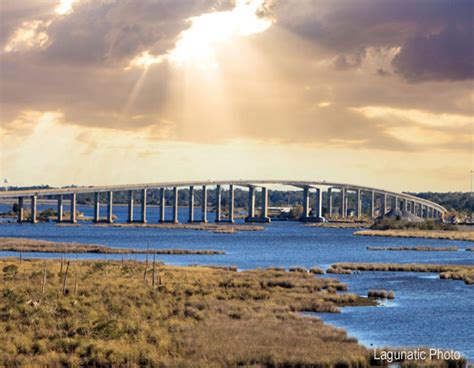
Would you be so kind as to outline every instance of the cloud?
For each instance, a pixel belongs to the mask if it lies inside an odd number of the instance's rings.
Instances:
[[[331,2],[321,1],[297,2],[277,2],[274,8],[280,25],[325,48],[329,55],[336,56],[334,67],[341,70],[359,67],[366,56],[363,51],[372,48],[384,48],[401,47],[400,53],[394,60],[394,68],[404,79],[414,82],[429,80],[464,80],[473,78],[474,55],[472,47],[472,14],[473,8],[472,1],[462,0],[454,2],[447,0],[421,1],[404,2],[402,7],[398,0],[355,0],[348,2]]]
[[[409,39],[401,49],[400,53],[394,58],[393,63],[396,71],[406,79],[411,82],[416,82],[428,80],[464,80],[474,78],[474,54],[472,24],[469,28],[452,26],[444,29],[440,32],[432,35],[420,36]]]
[[[417,152],[429,149],[435,152],[438,148],[458,150],[452,143],[459,136],[454,119],[439,120],[450,142],[430,145],[420,139],[428,128],[419,126],[420,119],[397,115],[393,111],[429,111],[428,120],[442,115],[463,116],[472,112],[472,86],[467,80],[452,84],[440,77],[444,70],[424,83],[407,83],[393,72],[392,60],[397,54],[396,71],[405,77],[416,63],[406,56],[416,30],[426,43],[432,36],[423,35],[429,28],[436,35],[443,32],[446,20],[440,10],[449,18],[458,13],[448,9],[443,1],[434,1],[430,8],[423,2],[407,3],[408,10],[391,1],[373,3],[368,0],[351,2],[305,2],[275,3],[271,10],[277,22],[263,32],[220,45],[215,54],[222,66],[217,70],[204,73],[178,68],[168,61],[157,56],[174,47],[180,34],[190,26],[189,18],[216,10],[228,9],[229,3],[208,1],[141,1],[115,0],[96,2],[85,1],[74,4],[74,11],[59,17],[54,12],[55,4],[50,4],[43,18],[25,8],[29,16],[18,16],[21,6],[9,11],[19,28],[23,22],[38,19],[52,23],[47,27],[48,43],[45,47],[5,53],[1,59],[2,124],[18,127],[16,134],[28,128],[18,121],[23,111],[55,111],[62,114],[61,124],[93,130],[97,128],[128,133],[138,131],[157,142],[172,141],[215,144],[239,139],[309,147],[332,147],[391,152]],[[357,109],[381,105],[392,110],[375,118]],[[147,55],[161,62],[149,63],[146,71],[126,67],[133,61],[146,63],[148,59],[134,58]],[[415,139],[407,139],[403,134],[405,127]],[[422,76],[421,66],[410,73]],[[462,137],[462,151],[469,152]],[[433,142],[441,136],[432,136]]]

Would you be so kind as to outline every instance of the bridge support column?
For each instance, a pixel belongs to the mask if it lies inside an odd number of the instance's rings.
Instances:
[[[74,224],[75,223],[77,223],[77,195],[76,193],[72,193],[70,199],[70,222]]]
[[[382,195],[381,212],[380,214],[383,218],[384,217],[387,211],[387,196],[385,193],[383,194]]]
[[[143,223],[147,223],[147,189],[145,188],[143,190],[142,188],[142,193],[141,212],[141,222]]]
[[[23,197],[19,197],[18,200],[18,206],[17,221],[18,223],[22,223],[23,222],[24,212],[24,199]]]
[[[111,191],[109,191],[107,197],[108,195],[107,216],[107,222],[109,223],[113,223],[113,192]]]
[[[222,186],[218,185],[216,187],[216,215],[215,222],[217,223],[221,221],[221,214],[222,196],[221,187]]]
[[[207,188],[204,184],[202,187],[201,205],[202,211],[202,221],[203,223],[207,223],[208,222],[207,217],[207,209],[208,197]]]
[[[260,219],[263,222],[270,222],[270,218],[268,216],[268,190],[266,187],[262,187],[262,193],[261,191],[262,197],[262,207]]]
[[[403,207],[402,208],[403,212],[408,212],[408,201],[407,199],[403,199],[402,204]]]
[[[411,213],[415,215],[416,215],[415,205],[415,201],[412,201],[411,204]]]
[[[347,195],[346,188],[342,188],[340,189],[341,201],[341,218],[345,219],[347,215],[347,202],[346,197]]]
[[[128,217],[127,222],[129,223],[133,223],[134,221],[134,194],[133,190],[129,190],[128,193]]]
[[[356,197],[357,204],[356,202],[357,219],[360,219],[362,214],[362,204],[361,191],[362,190],[358,189],[356,191]]]
[[[38,196],[35,195],[31,196],[31,221],[32,223],[36,223],[37,221],[37,197]]]
[[[165,192],[165,188],[160,188],[160,216],[159,221],[160,223],[164,223],[165,221],[165,217],[166,201]]]
[[[173,223],[175,224],[179,223],[179,192],[177,187],[174,187],[173,190]]]
[[[322,211],[322,192],[320,188],[317,188],[316,191],[316,197],[315,212],[315,216],[317,220],[323,216]]]
[[[305,186],[303,190],[303,214],[301,219],[304,221],[308,220],[310,209],[309,199],[310,201],[309,194],[309,187]]]
[[[195,195],[194,188],[195,187],[191,186],[189,188],[189,197],[188,204],[189,210],[188,221],[189,223],[193,223],[194,221],[194,201]]]
[[[371,210],[370,217],[371,219],[375,219],[375,205],[376,207],[375,198],[375,191],[372,191],[371,194]]]
[[[57,222],[60,223],[62,222],[63,218],[63,197],[64,196],[60,195],[57,200]]]
[[[234,188],[232,184],[229,187],[229,217],[228,222],[233,223],[234,221]]]
[[[327,194],[328,207],[327,212],[330,219],[332,217],[333,207],[332,189],[333,188],[328,188],[327,193]]]
[[[248,215],[246,219],[246,222],[251,222],[255,217],[255,187],[251,186],[249,187],[248,196]]]
[[[94,223],[98,223],[100,220],[100,193],[96,192],[94,195],[94,216],[93,221]]]

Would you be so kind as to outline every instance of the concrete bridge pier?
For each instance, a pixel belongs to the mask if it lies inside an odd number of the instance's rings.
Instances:
[[[303,209],[302,220],[305,221],[308,219],[310,210],[310,206],[309,199],[310,201],[309,194],[309,187],[307,186],[305,186],[303,190]]]
[[[269,216],[268,215],[268,190],[266,187],[262,187],[261,196],[262,194],[262,208],[260,216],[260,221],[263,222],[268,223],[271,221]]]
[[[32,223],[36,223],[37,221],[37,197],[38,196],[35,195],[31,196],[31,221]]]
[[[370,209],[370,219],[374,219],[376,217],[375,214],[375,209],[376,205],[375,198],[375,192],[373,191],[371,191],[371,197],[370,204],[371,202]]]
[[[322,209],[322,191],[320,188],[316,188],[316,194],[315,213],[315,217],[317,220],[321,217],[323,216]]]
[[[188,220],[189,223],[193,223],[194,221],[194,201],[195,195],[194,188],[195,187],[191,186],[189,188],[189,196],[188,205],[189,209]]]
[[[57,200],[57,222],[60,223],[62,222],[63,218],[63,197],[64,196],[60,195]]]
[[[216,209],[216,215],[215,222],[217,223],[221,221],[221,213],[222,207],[221,209],[222,203],[222,196],[221,187],[222,186],[218,185],[216,187],[216,206],[215,211]]]
[[[384,194],[382,194],[381,212],[380,214],[383,218],[387,212],[387,204],[388,206],[387,200],[387,196],[384,192]]]
[[[165,221],[165,213],[166,205],[165,188],[161,188],[160,191],[160,216],[159,221],[160,223],[164,223]]]
[[[251,186],[249,187],[248,196],[248,215],[246,219],[246,222],[251,222],[254,220],[255,216],[255,187]]]
[[[146,222],[147,224],[147,189],[145,188],[146,189],[142,189],[142,193],[141,212],[141,222],[145,224]]]
[[[362,204],[361,191],[362,190],[358,189],[356,191],[356,211],[357,219],[360,219],[362,214]]]
[[[333,188],[328,188],[327,193],[327,198],[328,204],[327,209],[328,217],[330,218],[332,217],[333,207],[332,189]]]
[[[207,217],[207,209],[208,197],[207,188],[204,184],[202,187],[201,204],[202,213],[202,217],[201,221],[204,223],[206,223],[208,222]]]
[[[234,187],[231,183],[229,186],[229,217],[228,222],[233,223],[234,223]]]
[[[128,193],[128,217],[127,222],[129,223],[133,223],[134,221],[134,194],[133,190],[129,190]]]
[[[408,212],[408,202],[405,198],[402,202],[402,207],[403,205],[402,209],[404,212]]]
[[[94,216],[93,221],[94,223],[98,223],[100,220],[100,193],[96,192],[94,195]]]
[[[341,204],[341,218],[345,219],[347,215],[347,193],[346,188],[342,187],[344,188],[340,188]]]
[[[107,222],[109,223],[113,223],[113,192],[111,191],[109,191],[107,197],[108,195],[107,216]]]
[[[71,195],[70,202],[70,222],[74,224],[75,223],[77,222],[77,195],[76,193],[72,193]]]
[[[178,218],[179,210],[179,194],[178,187],[174,187],[173,190],[173,222],[174,224],[178,224],[179,222],[179,216]]]
[[[18,206],[17,221],[18,223],[22,223],[23,222],[24,212],[24,199],[23,197],[19,197],[18,200]]]

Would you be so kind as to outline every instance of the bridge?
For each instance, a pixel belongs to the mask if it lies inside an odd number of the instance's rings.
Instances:
[[[159,222],[165,222],[166,201],[165,196],[166,190],[172,190],[172,223],[178,223],[179,198],[178,193],[180,189],[189,188],[189,199],[187,204],[189,209],[188,222],[207,222],[208,206],[208,190],[215,190],[216,195],[215,206],[216,222],[234,222],[234,188],[239,187],[248,189],[247,222],[271,222],[268,213],[268,186],[273,185],[294,187],[303,190],[303,213],[301,217],[301,221],[318,221],[325,215],[329,217],[337,216],[343,219],[350,217],[359,219],[364,215],[362,202],[368,203],[366,214],[370,219],[376,218],[376,211],[380,215],[384,215],[389,211],[395,209],[424,218],[442,218],[447,210],[442,206],[433,202],[404,193],[399,193],[358,185],[321,181],[267,180],[232,180],[228,181],[196,181],[164,182],[124,185],[71,187],[52,189],[37,189],[0,192],[0,199],[14,198],[18,200],[18,222],[24,222],[24,211],[25,199],[30,200],[31,214],[29,221],[37,223],[37,202],[39,197],[57,198],[57,222],[63,222],[63,204],[65,200],[70,201],[70,223],[77,223],[76,208],[78,194],[89,193],[94,193],[94,222],[100,222],[100,193],[107,193],[107,211],[106,222],[113,223],[113,192],[128,192],[128,222],[134,222],[134,198],[138,192],[141,197],[141,215],[140,222],[146,223],[147,205],[147,190],[159,190],[160,203],[159,208]],[[202,214],[200,219],[196,219],[194,215],[195,203],[194,204],[195,188],[202,188],[201,197]],[[228,188],[228,213],[224,215],[221,202],[224,188]],[[259,190],[261,197],[261,206],[260,213],[256,216],[256,204],[255,197]],[[333,203],[335,195],[339,196],[340,205],[336,215]],[[323,191],[326,191],[326,213],[323,214]],[[315,195],[315,208],[310,208],[310,195]],[[353,210],[349,211],[349,193],[352,193]]]

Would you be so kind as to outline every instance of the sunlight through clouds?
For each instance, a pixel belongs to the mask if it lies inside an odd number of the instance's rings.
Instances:
[[[216,55],[216,48],[222,43],[237,37],[243,37],[248,36],[266,31],[272,25],[273,20],[268,17],[258,15],[264,9],[264,0],[239,0],[234,8],[229,11],[213,12],[189,18],[190,26],[187,30],[182,31],[174,48],[165,55],[154,56],[150,54],[150,51],[145,51],[133,58],[126,70],[132,67],[138,67],[147,68],[151,65],[162,62],[166,58],[172,63],[178,66],[189,65],[202,69],[214,69],[219,67]]]

